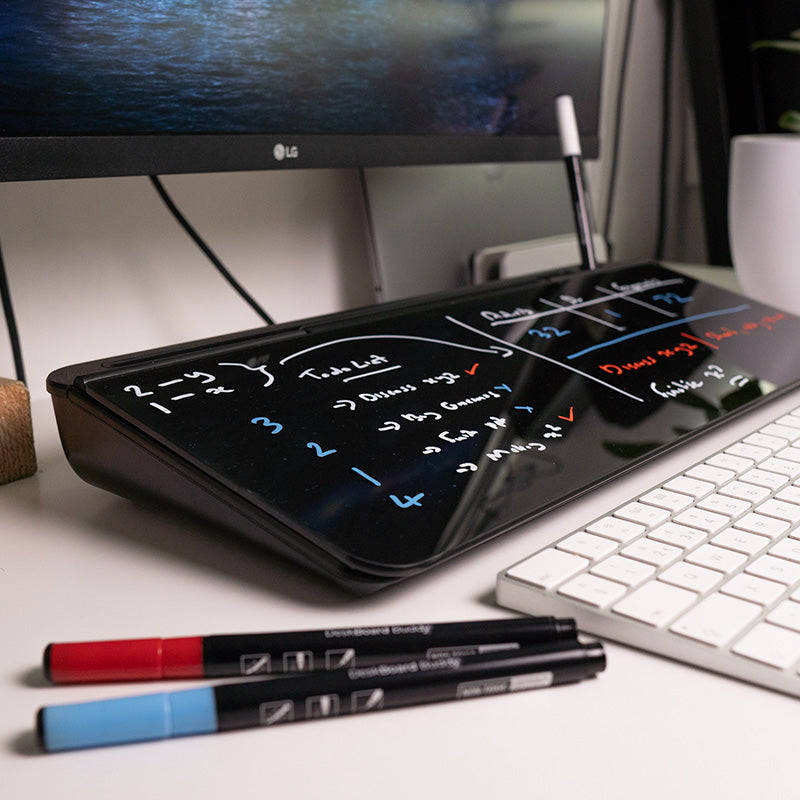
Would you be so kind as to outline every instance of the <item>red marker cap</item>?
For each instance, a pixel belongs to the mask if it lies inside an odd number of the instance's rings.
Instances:
[[[46,677],[54,683],[75,683],[149,680],[167,678],[203,678],[202,636],[167,639],[159,638],[71,643],[56,643],[48,645],[43,655],[43,666]]]

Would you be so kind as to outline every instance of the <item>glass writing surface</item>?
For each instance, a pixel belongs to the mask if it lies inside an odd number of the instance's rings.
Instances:
[[[698,282],[652,263],[512,282],[437,299],[398,304],[176,348],[81,377],[78,383],[101,408],[208,478],[208,488],[224,486],[265,517],[291,529],[349,566],[385,574],[417,571],[502,532],[582,492],[800,377],[800,320],[740,296]]]

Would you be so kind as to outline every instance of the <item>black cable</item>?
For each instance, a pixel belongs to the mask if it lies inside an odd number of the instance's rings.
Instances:
[[[22,382],[26,383],[25,373],[20,340],[19,337],[12,305],[10,291],[4,261],[2,255],[2,251],[0,248],[0,295],[2,298],[2,305],[8,331],[10,344],[13,354],[17,379]]]
[[[670,131],[672,120],[672,94],[671,90],[672,68],[672,51],[674,40],[674,13],[673,0],[666,0],[664,7],[665,11],[664,20],[664,44],[662,84],[662,127],[661,160],[659,172],[659,214],[655,253],[657,261],[663,259],[665,250],[669,192],[668,191],[668,180]]]
[[[620,68],[618,91],[614,113],[615,118],[614,127],[615,133],[614,137],[609,171],[610,175],[606,199],[606,210],[603,237],[610,247],[610,230],[616,198],[616,193],[619,170],[619,157],[625,89],[627,81],[630,51],[634,18],[635,0],[629,0],[622,49],[622,62]]]
[[[150,175],[150,180],[164,203],[184,230],[207,257],[218,271],[240,296],[244,299],[266,324],[271,325],[275,322],[258,303],[233,276],[187,220],[177,207],[167,192],[158,176]]]

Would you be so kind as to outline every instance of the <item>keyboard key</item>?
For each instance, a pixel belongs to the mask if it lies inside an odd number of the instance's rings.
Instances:
[[[800,564],[793,562],[767,554],[759,557],[753,562],[746,567],[746,571],[751,574],[763,577],[780,582],[787,585],[792,585],[800,580]]]
[[[728,496],[719,493],[715,493],[705,498],[697,503],[697,507],[705,510],[724,515],[731,519],[738,518],[752,508],[752,503],[746,500]]]
[[[586,527],[586,531],[610,538],[620,543],[625,543],[632,540],[646,531],[645,526],[613,517],[607,516],[590,524]]]
[[[733,639],[753,621],[757,618],[761,610],[758,605],[736,598],[717,593],[707,597],[689,611],[672,625],[670,630],[681,635],[719,647],[724,645]]]
[[[583,574],[566,582],[558,589],[558,593],[574,598],[598,607],[606,607],[626,593],[627,589],[623,584],[617,583],[592,574]]]
[[[716,487],[713,483],[692,478],[682,475],[674,478],[664,484],[663,488],[673,491],[687,494],[697,499],[704,497],[714,491]]]
[[[507,573],[518,579],[546,589],[551,589],[589,565],[589,560],[578,556],[554,549],[547,549],[540,552],[511,568]]]
[[[789,481],[788,477],[779,473],[763,470],[759,468],[755,468],[744,473],[740,477],[741,482],[752,483],[769,489],[773,491],[783,488]]]
[[[592,573],[624,584],[631,587],[638,585],[655,573],[655,567],[640,561],[633,560],[617,554],[598,563],[591,569]]]
[[[713,588],[722,581],[724,577],[722,573],[683,561],[669,567],[660,574],[659,580],[699,593],[705,593]]]
[[[800,416],[791,413],[782,416],[774,422],[779,425],[783,425],[792,428],[800,428]]]
[[[644,537],[628,545],[621,551],[622,555],[656,566],[665,566],[681,558],[683,552],[680,548],[666,544]]]
[[[744,500],[754,504],[759,503],[770,496],[771,490],[767,487],[736,480],[720,488],[719,494]]]
[[[800,603],[790,599],[783,602],[778,605],[767,615],[766,619],[771,623],[800,632]]]
[[[733,471],[717,467],[704,463],[687,470],[685,474],[689,477],[713,483],[716,486],[720,486],[737,476]]]
[[[766,501],[759,506],[758,511],[761,514],[779,519],[784,520],[794,525],[800,522],[800,505],[791,502],[787,502],[779,499],[774,498]]]
[[[614,512],[615,517],[628,521],[644,525],[649,528],[668,520],[670,516],[669,510],[659,508],[634,501],[626,505]]]
[[[800,504],[800,487],[793,485],[784,488],[775,495],[776,499],[796,504]]]
[[[744,573],[738,573],[721,587],[720,591],[725,594],[751,601],[763,606],[769,605],[776,601],[785,591],[785,585]]]
[[[769,448],[760,447],[742,442],[739,442],[725,449],[725,452],[730,454],[735,455],[749,459],[756,463],[768,457],[772,452]]]
[[[727,528],[711,540],[711,544],[730,549],[751,556],[765,549],[770,545],[771,541],[768,537],[761,536],[732,528]]]
[[[784,448],[776,453],[776,457],[785,460],[795,462],[795,463],[800,462],[800,449],[797,445]]]
[[[685,559],[689,562],[725,573],[731,573],[747,562],[747,557],[743,554],[709,544],[705,544],[690,553]]]
[[[756,432],[747,436],[742,440],[745,444],[749,444],[766,449],[773,453],[787,445],[788,440],[778,437],[770,436],[760,432]]]
[[[688,549],[696,546],[707,539],[707,534],[700,530],[687,527],[674,522],[668,522],[654,529],[648,534],[648,538],[652,539],[679,547],[683,549]]]
[[[583,531],[574,534],[561,541],[557,546],[559,550],[563,550],[574,554],[588,558],[592,561],[596,561],[599,559],[608,555],[616,550],[617,544],[612,540]]]
[[[776,421],[767,425],[760,430],[761,434],[780,438],[791,442],[800,437],[800,430],[793,426],[783,425]]]
[[[776,457],[767,458],[759,465],[759,469],[784,475],[793,481],[800,476],[800,463]]]
[[[779,541],[770,548],[769,554],[781,558],[800,563],[800,540],[794,538],[786,537]]]
[[[639,498],[644,503],[666,509],[674,513],[681,511],[689,507],[695,499],[689,495],[668,490],[662,487],[651,491]]]
[[[735,653],[781,669],[788,669],[800,659],[800,633],[796,632],[767,623],[761,623],[756,626],[731,648]]]
[[[706,464],[732,471],[736,474],[740,473],[755,466],[754,459],[744,457],[735,455],[729,452],[722,452],[706,460]]]
[[[789,529],[790,525],[787,521],[766,516],[755,512],[751,512],[735,522],[734,527],[738,529],[774,538],[783,534]]]
[[[730,523],[730,518],[726,516],[699,508],[695,507],[679,514],[674,518],[675,522],[699,529],[710,535],[720,531]]]
[[[665,625],[690,606],[695,601],[696,597],[694,593],[681,588],[658,581],[652,581],[639,588],[616,604],[612,609],[617,614],[632,618],[653,626],[660,626]]]

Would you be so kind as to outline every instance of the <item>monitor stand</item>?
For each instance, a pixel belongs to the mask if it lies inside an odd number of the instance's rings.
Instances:
[[[381,302],[456,288],[469,283],[468,266],[472,253],[487,247],[559,234],[573,234],[574,225],[563,165],[559,161],[533,164],[371,168],[361,171],[364,196],[373,248],[373,264],[376,296]]]

